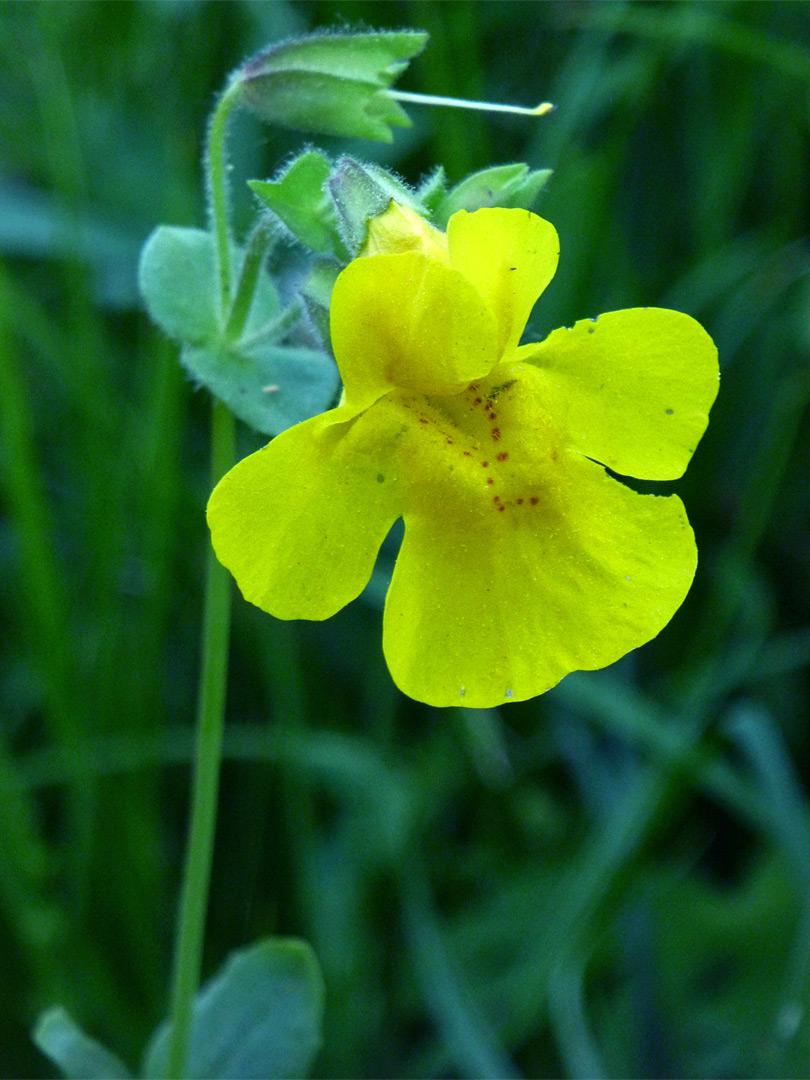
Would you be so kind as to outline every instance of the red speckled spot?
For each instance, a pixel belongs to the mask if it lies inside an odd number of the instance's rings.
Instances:
[[[428,419],[423,417],[419,417],[419,422],[425,424],[429,423]]]
[[[471,452],[469,451],[465,451],[463,452],[464,456],[472,456]]]
[[[447,438],[447,444],[452,445],[453,445],[453,439],[451,438]]]
[[[489,463],[488,461],[482,461],[481,464],[484,468],[488,467]]]
[[[499,427],[494,427],[491,433],[493,440],[499,441],[501,437],[501,433]]]
[[[532,505],[536,505],[539,501],[538,497],[535,496],[530,498],[530,501]]]
[[[492,485],[494,483],[494,479],[492,478],[487,478],[487,483],[488,485]]]
[[[505,506],[501,505],[499,505],[498,508],[498,510],[502,512],[505,510]]]
[[[498,461],[502,461],[507,460],[509,455],[508,452],[503,452],[497,455],[497,459]]]
[[[482,397],[478,397],[474,400],[473,404],[476,406],[482,403]]]
[[[493,502],[498,503],[500,502],[500,497],[496,495],[493,499]]]
[[[517,500],[517,504],[520,505],[522,505],[524,501],[523,498],[518,498]]]

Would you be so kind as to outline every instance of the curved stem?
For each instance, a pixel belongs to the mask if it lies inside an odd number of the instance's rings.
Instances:
[[[228,119],[233,108],[238,101],[241,84],[235,81],[225,91],[220,98],[211,120],[208,136],[207,167],[211,206],[217,251],[220,283],[220,305],[223,319],[227,317],[231,302],[230,232],[228,222],[227,167],[225,152],[225,137]]]
[[[190,822],[175,949],[170,1020],[170,1039],[166,1075],[178,1080],[187,1074],[194,1001],[199,985],[215,834],[227,684],[231,599],[230,576],[209,545],[202,633],[201,666],[196,727],[197,737]],[[239,83],[234,83],[221,96],[209,127],[207,161],[208,177],[218,256],[221,318],[224,324],[231,307],[230,236],[227,214],[227,172],[224,143],[227,120],[237,98]],[[235,453],[235,420],[227,406],[213,398],[211,440],[211,487],[233,466]]]

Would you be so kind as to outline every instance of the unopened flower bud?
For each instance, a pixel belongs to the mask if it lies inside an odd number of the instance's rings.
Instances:
[[[380,254],[397,254],[408,251],[414,251],[447,261],[447,240],[445,234],[434,228],[419,213],[407,206],[403,206],[392,200],[387,209],[368,223],[368,235],[358,254],[363,257]]]
[[[372,33],[335,33],[312,35],[275,44],[247,63],[234,77],[241,87],[241,100],[265,121],[300,130],[340,136],[359,137],[392,143],[391,127],[410,126],[410,120],[400,105],[387,94],[388,88],[426,44],[427,33],[413,31]]]

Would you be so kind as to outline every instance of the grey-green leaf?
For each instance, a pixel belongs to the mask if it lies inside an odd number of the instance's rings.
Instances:
[[[312,349],[283,346],[269,343],[257,345],[247,351],[214,345],[183,348],[181,361],[193,377],[227,405],[236,416],[261,433],[274,435],[329,408],[337,395],[339,379],[337,369],[330,356]]]
[[[155,230],[144,245],[139,266],[139,285],[150,316],[169,336],[186,344],[199,345],[215,340],[219,335],[219,292],[214,238],[211,233],[200,229],[162,225]],[[280,307],[277,291],[269,274],[263,269],[259,276],[245,330],[246,334],[256,333],[264,325],[278,316]],[[234,271],[238,273],[244,254],[235,246],[232,251]]]
[[[197,345],[212,339],[218,331],[218,300],[215,250],[211,233],[198,229],[162,225],[153,232],[143,248],[139,269],[139,285],[151,317],[170,337]]]
[[[323,981],[313,950],[305,942],[291,939],[269,939],[229,955],[222,970],[204,986],[195,1001],[188,1066],[184,1075],[193,1080],[270,1080],[305,1077],[320,1046],[323,1008]],[[157,1029],[144,1058],[144,1076],[156,1079],[165,1075],[169,1041],[169,1025],[165,1022]]]
[[[132,1074],[118,1058],[101,1044],[84,1033],[63,1007],[54,1007],[45,1012],[38,1020],[32,1036],[34,1043],[61,1071],[68,1080],[128,1080]]]

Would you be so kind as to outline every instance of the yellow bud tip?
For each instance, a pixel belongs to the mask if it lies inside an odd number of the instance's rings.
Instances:
[[[537,106],[532,110],[532,114],[539,116],[545,115],[556,110],[556,105],[549,102],[543,102]]]
[[[368,222],[368,236],[358,254],[362,257],[380,254],[396,254],[408,251],[415,251],[447,262],[447,243],[445,235],[433,227],[420,215],[409,207],[401,205],[392,200],[386,210]]]

